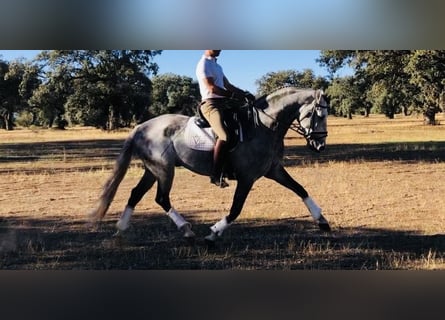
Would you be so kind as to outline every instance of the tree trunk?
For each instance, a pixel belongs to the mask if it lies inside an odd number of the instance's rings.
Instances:
[[[56,116],[53,115],[49,116],[48,121],[48,127],[49,129],[52,128],[52,127],[54,123],[55,117]]]
[[[369,116],[371,112],[372,106],[373,105],[367,102],[365,102],[364,105],[365,113],[365,117],[369,117]]]
[[[406,117],[407,116],[411,115],[411,112],[409,112],[408,107],[404,106],[402,106],[403,113]]]
[[[36,112],[32,111],[30,111],[30,112],[32,116],[32,118],[31,125],[35,125],[37,120],[37,116]]]
[[[435,115],[437,112],[437,108],[435,107],[429,106],[423,114],[424,118],[424,124],[427,125],[434,125],[436,124]]]
[[[3,125],[3,128],[9,131],[12,130],[13,130],[14,127],[12,119],[13,119],[12,114],[12,113],[8,111],[2,114]]]
[[[107,127],[107,131],[112,131],[116,129],[116,122],[114,109],[111,105],[109,108],[107,124],[106,127]]]
[[[394,119],[394,113],[391,111],[387,111],[386,113],[386,117],[389,119]]]

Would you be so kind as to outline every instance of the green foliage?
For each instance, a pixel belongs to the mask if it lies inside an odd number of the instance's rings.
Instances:
[[[261,95],[267,94],[281,87],[286,86],[294,86],[304,88],[315,88],[324,89],[327,87],[328,83],[324,78],[315,76],[312,70],[307,69],[302,72],[297,71],[293,70],[286,70],[274,72],[270,72],[265,75],[255,82],[258,88],[258,94]]]
[[[346,50],[322,50],[319,57],[316,61],[322,66],[326,67],[329,73],[331,78],[334,78],[335,73],[340,69],[347,64],[351,66],[359,66],[358,61],[353,58],[357,55],[356,51]]]
[[[356,51],[334,50],[323,50],[318,61],[321,65],[326,67],[332,74],[346,64],[355,68],[355,83],[359,85],[364,105],[372,105],[372,111],[382,113],[391,118],[397,113],[403,111],[406,115],[410,111],[421,111],[434,122],[434,114],[442,110],[445,102],[445,51],[441,50],[374,50]]]
[[[427,119],[424,119],[430,124],[435,124],[434,114],[444,110],[445,104],[445,51],[441,50],[414,50],[410,57],[409,61],[406,65],[405,70],[411,74],[410,83],[421,91],[421,97],[417,100],[415,105],[419,106],[422,102],[424,113]]]
[[[150,112],[154,116],[166,113],[180,113],[188,115],[193,115],[196,113],[196,109],[200,99],[199,87],[197,82],[193,82],[193,79],[189,77],[172,74],[163,74],[163,75],[152,77],[152,104],[150,108]]]
[[[358,87],[355,83],[353,77],[346,77],[342,78],[336,78],[328,88],[326,92],[330,99],[331,113],[341,116],[352,118],[352,114],[356,111],[362,106],[361,101],[361,95]]]
[[[150,103],[151,82],[149,78],[151,73],[155,74],[158,69],[157,65],[150,60],[161,51],[139,50],[55,50],[42,52],[37,60],[44,71],[45,82],[36,90],[30,100],[43,111],[51,126],[54,121],[60,122],[67,121],[73,124],[91,125],[104,129],[111,130],[130,125],[131,123],[145,121],[148,117],[148,107]]]
[[[367,100],[371,102],[372,106],[372,112],[375,113],[385,114],[389,118],[394,118],[395,114],[401,111],[399,106],[396,102],[396,98],[393,92],[389,91],[385,85],[381,83],[374,83],[371,88],[367,93]]]
[[[39,81],[37,77],[37,70],[30,64],[18,60],[8,63],[0,60],[0,126],[5,129],[12,130],[14,126],[14,115],[29,108],[27,101],[33,89],[38,85]]]
[[[28,128],[32,125],[34,121],[34,117],[32,113],[28,111],[24,110],[26,111],[23,111],[17,116],[15,120],[17,125]]]
[[[151,59],[156,55],[161,54],[161,51],[140,50],[54,50],[50,51],[42,51],[32,63],[25,64],[1,62],[0,69],[1,119],[11,127],[13,122],[13,114],[18,115],[18,123],[25,126],[36,125],[51,127],[55,125],[63,128],[67,123],[93,126],[109,130],[141,122],[159,114],[179,112],[189,115],[194,115],[200,98],[198,84],[191,78],[171,74],[156,76],[158,67]],[[150,75],[154,75],[153,84]]]
[[[34,61],[28,62],[21,60],[9,62],[0,60],[0,128],[13,130],[15,120],[20,125],[62,126],[67,123],[93,126],[110,130],[142,122],[154,116],[165,113],[181,113],[193,116],[200,98],[198,84],[188,77],[171,74],[156,76],[158,67],[152,58],[162,51],[140,50],[54,50],[42,52]],[[338,115],[350,117],[359,112],[366,115],[372,112],[385,114],[389,118],[402,111],[406,114],[413,111],[423,113],[428,123],[435,124],[434,115],[445,109],[445,50],[322,50],[317,61],[331,73],[329,81],[322,77],[316,77],[311,69],[300,71],[293,70],[271,71],[256,81],[258,95],[266,94],[286,85],[300,87],[325,89],[331,100],[332,112]],[[336,72],[346,65],[353,67],[354,75],[350,77],[335,77]]]

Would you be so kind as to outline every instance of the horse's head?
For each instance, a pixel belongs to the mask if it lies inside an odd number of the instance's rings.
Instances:
[[[327,118],[329,105],[322,90],[304,89],[293,87],[285,87],[276,90],[272,93],[257,100],[256,104],[260,111],[260,119],[263,124],[276,132],[280,132],[284,135],[289,128],[304,136],[310,149],[317,152],[324,150],[326,145],[327,129]],[[295,120],[299,123],[296,125],[292,124]]]
[[[327,118],[329,105],[326,100],[322,90],[316,90],[312,101],[302,105],[299,110],[298,122],[299,124],[297,131],[305,137],[309,148],[316,152],[324,151],[326,145],[327,129]]]

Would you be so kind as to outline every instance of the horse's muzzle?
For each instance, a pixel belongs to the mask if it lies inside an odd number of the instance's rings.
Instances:
[[[325,141],[318,140],[312,139],[308,139],[307,142],[307,146],[313,151],[319,153],[324,150],[325,150],[326,145]]]

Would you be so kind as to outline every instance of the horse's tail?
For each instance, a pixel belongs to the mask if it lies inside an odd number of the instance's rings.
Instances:
[[[133,153],[133,135],[131,135],[124,143],[123,147],[116,161],[112,174],[108,179],[104,185],[102,193],[99,199],[99,202],[97,208],[91,212],[90,217],[91,222],[96,222],[101,220],[105,215],[115,195],[119,185],[123,179],[126,173],[131,161]]]

